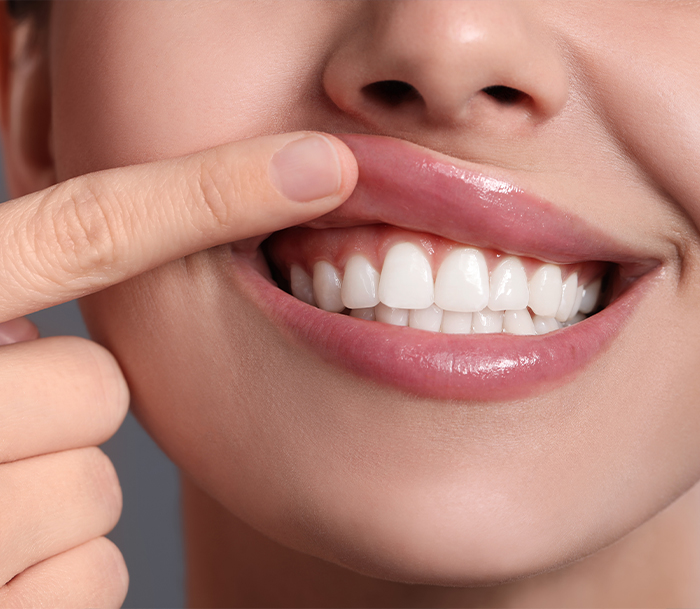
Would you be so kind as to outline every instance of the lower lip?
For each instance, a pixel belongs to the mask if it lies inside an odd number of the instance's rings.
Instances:
[[[349,316],[324,311],[306,304],[272,285],[247,262],[233,254],[236,283],[283,333],[303,343],[325,360],[371,381],[422,397],[468,401],[496,401],[523,398],[559,386],[575,377],[589,363],[604,352],[619,333],[641,299],[653,273],[649,273],[638,280],[600,313],[569,327],[543,336],[518,336],[506,334],[446,335],[356,319]]]

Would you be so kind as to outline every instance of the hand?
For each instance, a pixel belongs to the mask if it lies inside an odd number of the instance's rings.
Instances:
[[[128,574],[119,550],[103,536],[115,526],[121,510],[121,489],[111,462],[96,446],[108,439],[120,426],[128,406],[128,388],[112,354],[95,343],[74,337],[39,338],[35,327],[21,316],[113,285],[162,264],[206,248],[267,233],[309,220],[333,209],[349,196],[356,182],[357,168],[351,152],[336,138],[298,133],[245,140],[179,159],[99,172],[73,179],[56,186],[0,205],[0,323],[0,419],[0,607],[121,606],[128,586]]]

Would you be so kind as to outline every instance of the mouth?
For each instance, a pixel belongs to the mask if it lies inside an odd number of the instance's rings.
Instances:
[[[424,397],[484,401],[520,398],[565,382],[607,349],[633,311],[659,264],[512,184],[484,174],[468,164],[396,139],[374,136],[340,135],[355,153],[360,170],[358,185],[350,199],[335,211],[304,226],[287,229],[261,239],[232,245],[238,284],[282,331],[305,344],[326,360],[364,378]]]

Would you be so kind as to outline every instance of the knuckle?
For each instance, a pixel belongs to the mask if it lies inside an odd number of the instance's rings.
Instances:
[[[100,513],[107,519],[103,522],[106,526],[105,533],[116,525],[122,510],[122,492],[115,468],[110,460],[103,451],[96,447],[77,449],[80,454],[80,466],[79,479],[84,481],[82,488],[88,503],[94,505],[98,505]]]
[[[95,538],[91,543],[91,548],[94,558],[92,562],[94,574],[93,583],[93,588],[90,600],[92,606],[109,607],[121,607],[127,593],[129,578],[126,564],[121,552],[115,544],[105,537]]]
[[[196,171],[191,172],[192,177],[189,181],[190,193],[193,199],[198,202],[199,211],[203,213],[206,219],[214,222],[215,226],[224,228],[231,227],[236,221],[236,214],[233,207],[228,202],[232,199],[238,199],[237,195],[240,191],[240,182],[241,176],[233,172],[222,162],[216,150],[211,150],[195,159]]]

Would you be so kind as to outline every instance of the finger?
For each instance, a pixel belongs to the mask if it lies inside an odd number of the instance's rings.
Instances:
[[[107,350],[93,342],[76,337],[54,337],[0,347],[0,385],[2,392],[0,403],[0,427],[2,434],[0,445],[0,464],[36,455],[101,444],[114,434],[126,415],[129,399],[127,385],[114,358]]]
[[[121,492],[118,480],[111,462],[99,449],[93,447],[36,457],[3,465],[0,469],[0,513],[2,517],[0,524],[0,546],[2,553],[0,564],[0,586],[31,566],[109,532],[118,520],[122,504]]]
[[[121,607],[128,589],[128,572],[121,553],[113,543],[104,537],[99,537],[68,551],[52,557],[33,566],[18,575],[0,589],[0,607],[63,608],[87,607],[114,608]]]
[[[39,335],[37,328],[31,321],[23,317],[0,323],[0,346],[37,339]]]
[[[214,246],[271,232],[310,220],[329,211],[348,197],[357,181],[357,164],[349,149],[335,137],[306,133],[294,133],[240,141],[179,159],[105,171],[78,177],[46,190],[0,205],[0,322],[96,291],[172,260]]]

